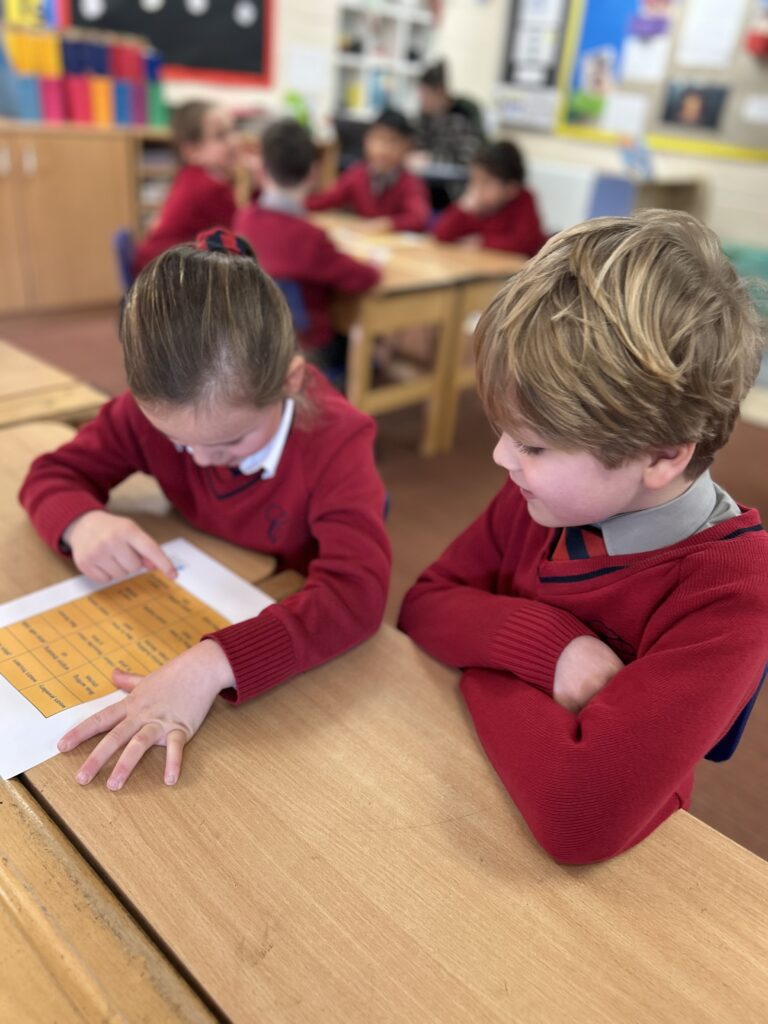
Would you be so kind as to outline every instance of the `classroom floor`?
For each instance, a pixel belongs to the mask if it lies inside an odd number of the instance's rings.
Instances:
[[[394,623],[401,599],[413,579],[488,502],[503,480],[503,474],[490,460],[493,439],[474,394],[466,394],[462,400],[455,447],[451,453],[427,461],[418,456],[415,442],[420,426],[420,412],[413,410],[381,417],[378,453],[379,465],[391,498],[389,527],[394,553],[393,577],[387,619]],[[768,799],[764,782],[768,765],[768,690],[764,687],[736,756],[721,766],[705,761],[698,770],[692,813],[763,858],[768,859]],[[125,387],[114,309],[0,320],[0,338],[12,342],[112,394]],[[764,522],[768,522],[768,430],[740,422],[714,466],[714,477],[743,504],[758,506]]]

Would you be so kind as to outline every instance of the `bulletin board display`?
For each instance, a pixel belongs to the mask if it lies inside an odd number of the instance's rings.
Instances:
[[[272,0],[59,0],[66,8],[62,19],[65,25],[140,35],[147,38],[163,55],[166,62],[163,71],[164,78],[195,78],[223,84],[266,85],[270,82],[271,52],[270,35]]]
[[[559,134],[589,140],[612,142],[640,139],[653,149],[754,160],[768,160],[768,62],[751,55],[745,47],[746,30],[768,11],[764,0],[572,0],[559,73],[559,104],[556,129]]]

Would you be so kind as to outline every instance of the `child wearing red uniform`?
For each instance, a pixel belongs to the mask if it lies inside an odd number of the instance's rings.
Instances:
[[[460,198],[443,212],[433,229],[436,239],[447,242],[462,240],[467,243],[534,256],[545,242],[533,195],[523,187],[525,175],[522,157],[516,146],[509,142],[499,142],[483,146],[472,159],[468,186]]]
[[[257,265],[246,242],[222,230],[203,235],[198,247],[179,246],[161,255],[139,277],[126,298],[120,329],[130,390],[112,401],[69,444],[33,462],[20,497],[41,537],[55,550],[69,552],[78,568],[93,580],[104,582],[149,566],[173,575],[173,566],[160,547],[134,521],[108,513],[104,508],[110,489],[137,470],[154,476],[175,508],[195,527],[246,547],[275,555],[280,566],[294,568],[308,577],[303,590],[249,620],[219,630],[144,678],[115,671],[114,681],[129,696],[73,729],[59,744],[65,750],[100,732],[108,732],[83,765],[76,780],[88,783],[113,754],[125,746],[107,784],[119,790],[146,749],[153,744],[167,745],[165,780],[170,785],[178,779],[184,743],[196,732],[218,694],[237,704],[337,655],[373,634],[383,617],[391,559],[383,519],[385,493],[373,462],[374,423],[353,408],[297,353],[290,315],[280,290]]]
[[[397,111],[385,110],[367,129],[364,139],[365,160],[356,163],[341,174],[337,181],[322,192],[309,197],[307,206],[311,210],[338,208],[344,209],[371,220],[367,226],[372,232],[405,231],[422,231],[426,227],[431,211],[428,189],[423,181],[405,169],[404,163],[411,146],[413,130],[405,117]]]
[[[142,268],[156,256],[175,245],[193,241],[200,232],[218,226],[230,227],[236,209],[233,191],[233,174],[238,155],[230,118],[227,112],[211,104],[197,101],[185,104],[173,113],[172,130],[175,147],[182,165],[175,178],[158,218],[143,241],[138,245],[134,262],[134,273],[138,274]]]
[[[314,146],[308,132],[296,121],[285,119],[274,123],[266,130],[262,139],[263,187],[259,200],[239,211],[235,219],[235,230],[249,241],[264,269],[274,278],[295,282],[300,289],[309,323],[299,332],[302,348],[321,362],[324,350],[335,349],[335,335],[330,316],[331,303],[338,293],[357,294],[368,290],[379,281],[379,269],[340,252],[322,229],[310,223],[305,217],[305,201],[310,188],[315,154]]]
[[[768,540],[755,510],[741,507],[711,480],[707,468],[730,434],[738,409],[757,372],[761,341],[756,311],[712,232],[687,214],[650,209],[628,218],[600,218],[559,233],[502,291],[483,315],[476,336],[479,390],[489,417],[501,434],[493,458],[511,477],[487,509],[424,573],[405,598],[400,626],[432,655],[464,670],[461,688],[482,745],[536,838],[553,857],[567,863],[587,863],[616,855],[636,844],[691,798],[694,767],[729,731],[759,687],[768,655]]]

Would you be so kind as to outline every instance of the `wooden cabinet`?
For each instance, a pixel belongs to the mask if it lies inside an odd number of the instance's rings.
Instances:
[[[117,302],[121,293],[112,241],[116,229],[135,224],[135,138],[122,134],[79,133],[70,129],[13,131],[0,128],[0,313],[63,309]]]
[[[24,286],[18,242],[20,236],[16,205],[17,198],[13,178],[13,154],[9,141],[0,141],[0,311],[22,309],[25,303]]]

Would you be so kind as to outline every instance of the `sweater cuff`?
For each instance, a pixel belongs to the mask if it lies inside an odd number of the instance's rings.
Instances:
[[[105,511],[105,506],[90,494],[64,492],[54,500],[46,502],[34,516],[35,527],[49,546],[58,553],[69,553],[61,542],[62,536],[67,527],[76,519],[88,512],[96,510]]]
[[[296,657],[292,641],[288,631],[272,609],[267,609],[255,618],[232,625],[207,635],[201,639],[211,639],[218,643],[224,652],[232,668],[235,679],[235,687],[222,691],[222,698],[233,704],[240,704],[262,692],[275,686],[296,673]]]
[[[491,641],[491,649],[495,662],[504,666],[525,681],[551,693],[553,689],[555,668],[562,652],[571,641],[581,636],[596,636],[593,631],[571,614],[538,602],[521,599],[515,602],[516,607],[497,631]]]

